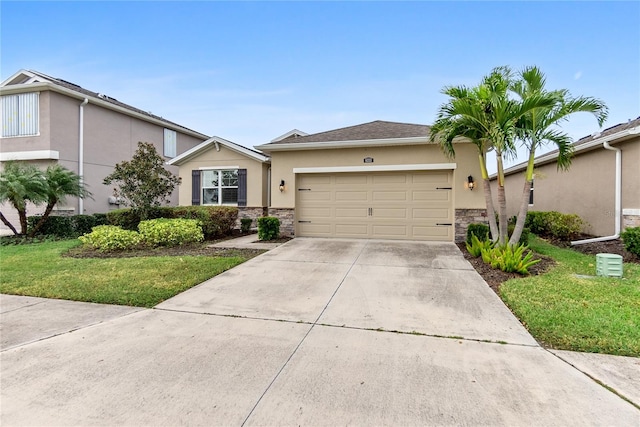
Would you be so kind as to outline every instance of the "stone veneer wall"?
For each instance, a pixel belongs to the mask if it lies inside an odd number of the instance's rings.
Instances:
[[[295,236],[295,223],[294,225],[295,209],[293,208],[268,208],[268,215],[270,216],[277,217],[280,221],[280,234],[286,236]]]
[[[455,236],[454,238],[455,242],[462,242],[466,240],[466,233],[469,224],[476,223],[488,224],[487,214],[486,209],[455,209]]]
[[[240,228],[241,224],[241,218],[249,218],[253,219],[251,228],[257,227],[256,219],[267,215],[268,207],[238,207],[238,218],[236,222],[236,228]]]
[[[623,221],[622,228],[623,230],[627,228],[636,227],[640,227],[640,209],[623,209]]]

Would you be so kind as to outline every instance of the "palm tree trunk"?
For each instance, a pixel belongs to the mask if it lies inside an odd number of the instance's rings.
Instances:
[[[528,211],[530,192],[533,176],[535,152],[535,145],[530,151],[529,156],[521,202],[514,231],[508,243],[512,246],[517,245],[520,239],[525,224]]]
[[[8,227],[9,227],[14,234],[14,235],[18,235],[18,233],[14,226],[8,221],[4,215],[0,212],[0,220]]]
[[[498,223],[499,233],[499,237],[498,241],[499,245],[503,245],[507,242],[508,236],[507,216],[506,207],[506,197],[504,185],[504,172],[502,154],[501,152],[496,151],[498,182],[497,193],[498,191],[498,208],[499,218]]]
[[[19,221],[21,229],[20,235],[26,235],[27,233],[27,229],[28,225],[27,224],[27,220],[26,209],[19,209],[18,211],[19,217]]]
[[[28,237],[34,237],[37,231],[45,222],[50,215],[51,212],[57,201],[52,203],[50,201],[47,205],[45,211],[40,219],[33,229],[30,232]]]
[[[488,219],[492,241],[495,242],[498,240],[499,234],[497,222],[496,223],[495,211],[488,172],[486,166],[486,160],[485,153],[479,153],[479,159],[483,183],[483,188]]]

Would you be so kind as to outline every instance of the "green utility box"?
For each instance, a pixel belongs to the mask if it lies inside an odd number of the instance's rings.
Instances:
[[[621,255],[604,253],[596,254],[596,276],[613,277],[623,277],[623,261]]]

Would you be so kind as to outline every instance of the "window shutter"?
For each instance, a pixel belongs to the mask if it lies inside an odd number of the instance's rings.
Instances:
[[[201,188],[200,181],[201,183],[200,174],[200,170],[192,170],[192,205],[200,205],[200,186]]]
[[[238,169],[238,207],[247,207],[247,169]]]

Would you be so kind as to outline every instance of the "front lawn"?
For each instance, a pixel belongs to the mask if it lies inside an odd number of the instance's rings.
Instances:
[[[81,243],[77,240],[62,241],[4,246],[0,247],[0,293],[134,306],[151,307],[247,260],[251,256],[245,256],[239,251],[231,257],[207,256],[152,256],[121,258],[85,258],[81,259],[61,256]]]
[[[596,277],[583,278],[578,276],[595,276],[595,256],[582,254],[570,249],[561,249],[532,236],[530,243],[531,250],[554,258],[558,264],[545,274],[506,281],[500,288],[499,292],[503,300],[537,340],[547,347],[576,351],[604,353],[640,357],[640,264],[624,263],[624,279]]]

